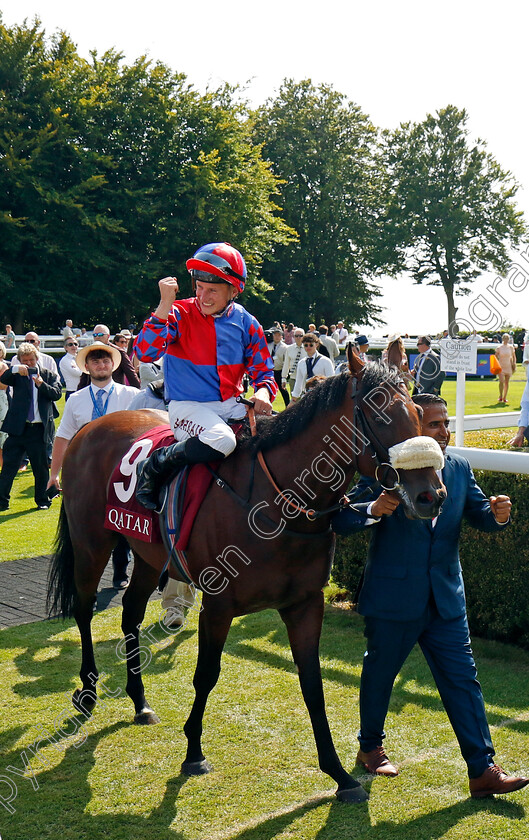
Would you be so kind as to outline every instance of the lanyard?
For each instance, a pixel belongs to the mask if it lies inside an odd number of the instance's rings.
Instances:
[[[112,394],[114,390],[114,383],[106,396],[106,399],[101,410],[97,404],[93,391],[92,384],[90,384],[89,389],[95,412],[99,418],[106,414],[109,399]],[[102,388],[98,390],[103,390]]]

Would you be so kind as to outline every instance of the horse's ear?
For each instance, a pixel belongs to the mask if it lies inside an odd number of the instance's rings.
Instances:
[[[401,369],[402,359],[402,355],[398,339],[397,339],[388,344],[387,355],[387,364],[391,367],[395,367],[399,370]]]
[[[346,348],[347,358],[350,370],[353,375],[357,375],[361,373],[365,365],[365,363],[360,357],[356,349],[356,345],[349,341]]]

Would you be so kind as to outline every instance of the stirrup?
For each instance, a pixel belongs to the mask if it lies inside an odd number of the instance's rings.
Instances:
[[[156,508],[154,508],[153,512],[161,516],[166,507],[168,498],[169,490],[169,484],[165,483],[162,487],[158,495],[158,503]]]

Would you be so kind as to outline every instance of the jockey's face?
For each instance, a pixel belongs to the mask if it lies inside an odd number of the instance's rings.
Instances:
[[[201,312],[205,315],[214,315],[219,313],[226,307],[229,302],[235,298],[237,291],[234,287],[227,283],[209,283],[197,280],[196,283],[196,297],[198,301]]]

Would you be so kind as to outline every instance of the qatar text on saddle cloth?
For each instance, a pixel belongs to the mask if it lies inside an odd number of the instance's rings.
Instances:
[[[136,440],[115,468],[109,482],[106,507],[105,528],[116,531],[126,537],[130,537],[146,542],[162,542],[158,515],[144,507],[136,499],[136,466],[156,449],[174,443],[174,437],[168,424],[153,428]],[[187,481],[182,520],[180,524],[178,541],[174,548],[184,551],[187,546],[196,514],[212,480],[212,476],[205,464],[197,464],[190,471]]]

